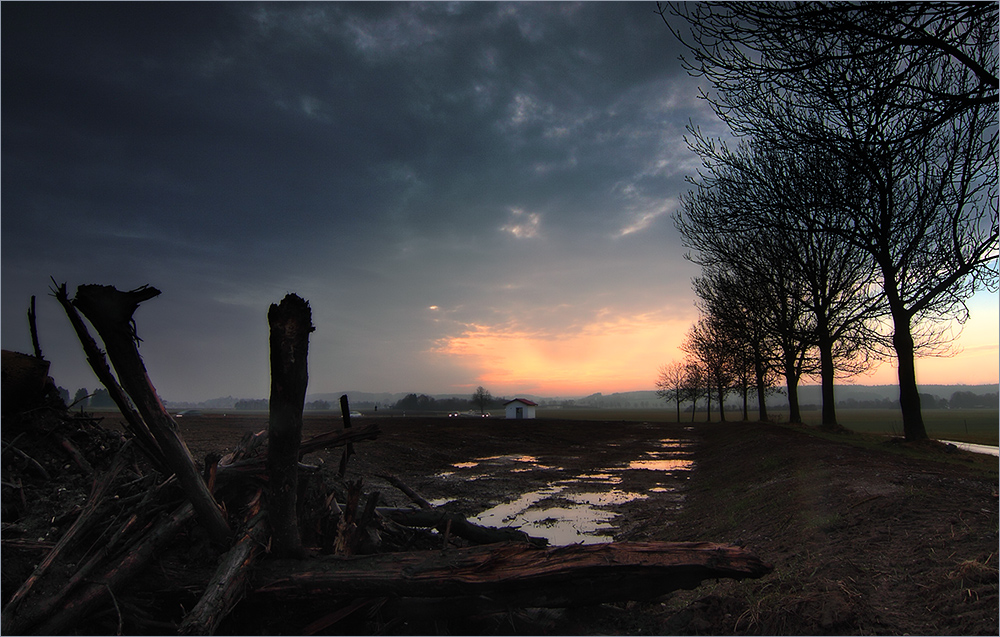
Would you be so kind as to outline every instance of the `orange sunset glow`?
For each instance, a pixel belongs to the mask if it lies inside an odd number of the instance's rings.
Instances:
[[[679,356],[678,348],[690,323],[680,319],[666,320],[656,312],[631,316],[613,317],[605,316],[583,325],[558,332],[530,331],[519,325],[470,325],[459,335],[441,339],[433,351],[467,368],[476,375],[477,382],[498,393],[524,393],[554,395],[583,395],[596,392],[612,393],[652,387],[660,365]]]
[[[660,365],[686,357],[679,348],[691,324],[690,319],[668,318],[666,311],[615,317],[605,310],[590,322],[562,330],[534,329],[515,321],[497,325],[475,324],[464,325],[458,335],[440,339],[431,352],[469,370],[478,383],[499,394],[523,393],[541,395],[581,396],[597,392],[608,393],[653,389]],[[961,330],[948,355],[923,357],[917,359],[917,379],[919,384],[996,384],[1000,375],[1000,347],[998,343],[998,312],[992,296],[984,296],[970,303],[974,318]],[[848,384],[889,385],[898,383],[897,368],[891,359],[863,374],[839,382]],[[805,384],[818,382],[814,379],[803,378]]]

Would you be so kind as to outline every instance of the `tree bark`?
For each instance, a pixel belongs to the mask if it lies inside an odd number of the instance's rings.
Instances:
[[[928,437],[922,416],[919,392],[915,376],[915,365],[914,344],[910,329],[909,320],[897,319],[894,324],[893,343],[897,357],[900,398],[899,399],[902,417],[905,440],[909,441],[926,440]]]
[[[486,595],[515,607],[564,607],[614,601],[651,600],[675,590],[695,588],[704,580],[723,578],[741,579],[762,577],[773,568],[742,548],[710,543],[675,543],[653,542],[576,545],[541,549],[513,543],[488,545],[443,551],[421,551],[346,558],[328,557],[311,561],[277,560],[261,564],[254,572],[255,594],[302,600],[307,598],[396,596],[403,597],[470,597]]]
[[[243,596],[249,571],[256,559],[263,551],[266,538],[266,525],[258,510],[250,520],[247,530],[230,551],[226,553],[196,606],[186,616],[178,628],[178,635],[213,635],[219,624],[235,606]]]
[[[271,392],[269,406],[268,448],[267,465],[269,479],[268,490],[268,515],[272,531],[272,552],[279,557],[300,557],[304,555],[297,518],[297,493],[299,448],[301,440],[302,416],[308,380],[307,356],[309,335],[314,329],[311,320],[311,311],[307,302],[294,294],[289,294],[278,305],[272,304],[268,312],[271,377]]]
[[[146,286],[127,292],[121,292],[111,286],[84,285],[78,287],[73,303],[88,319],[100,335],[124,390],[128,393],[163,453],[166,466],[176,475],[199,518],[214,542],[220,545],[228,545],[230,530],[224,515],[205,483],[174,421],[163,406],[149,378],[136,345],[137,338],[132,316],[140,303],[158,295],[159,290]]]

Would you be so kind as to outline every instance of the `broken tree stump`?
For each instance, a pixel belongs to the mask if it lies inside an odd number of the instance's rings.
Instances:
[[[108,391],[110,396],[126,420],[128,430],[132,433],[138,445],[155,467],[161,470],[166,469],[164,455],[158,443],[139,413],[133,408],[126,395],[125,391],[118,382],[111,370],[104,355],[93,338],[76,309],[68,297],[66,284],[56,285],[53,279],[52,294],[63,307],[80,341],[88,362],[97,377]]]
[[[293,294],[288,294],[279,304],[270,306],[268,314],[271,381],[269,412],[267,467],[269,479],[267,508],[272,532],[272,552],[278,557],[299,557],[304,554],[297,519],[297,493],[299,448],[301,440],[302,417],[308,380],[307,354],[309,334],[315,329],[311,322],[311,312],[308,302]]]
[[[695,588],[706,579],[729,578],[733,579],[758,578],[770,572],[772,567],[741,547],[705,542],[651,542],[577,545],[539,549],[524,544],[506,543],[436,551],[415,551],[351,557],[328,556],[307,561],[275,560],[260,564],[254,571],[254,594],[296,599],[340,597],[368,597],[469,598],[486,596],[508,607],[567,607],[617,601],[652,600],[675,590]]]
[[[149,378],[137,347],[133,315],[140,303],[161,294],[158,289],[145,286],[123,293],[112,286],[80,285],[72,303],[91,323],[101,337],[122,387],[129,395],[160,448],[167,468],[176,474],[200,521],[216,544],[228,545],[230,530],[224,515],[205,483],[185,443],[179,434],[177,425],[161,403]]]

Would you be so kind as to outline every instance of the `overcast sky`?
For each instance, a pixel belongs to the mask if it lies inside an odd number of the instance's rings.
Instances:
[[[677,347],[696,315],[690,281],[699,271],[687,261],[670,216],[699,162],[682,140],[689,121],[711,134],[725,134],[678,61],[680,48],[650,3],[334,3],[4,4],[2,14],[2,347],[31,352],[25,312],[31,295],[37,295],[41,345],[57,383],[69,389],[97,386],[62,309],[48,294],[51,276],[70,287],[94,282],[129,290],[147,283],[163,291],[135,313],[149,377],[165,399],[197,401],[219,396],[266,397],[269,389],[266,309],[292,291],[310,302],[316,329],[310,340],[310,393],[352,390],[467,394],[480,384],[496,394],[578,395],[653,388],[658,366],[681,357]],[[964,357],[949,361],[961,379],[923,365],[921,382],[997,382],[997,305],[995,296],[977,299],[963,339]],[[889,365],[874,382],[894,382]]]

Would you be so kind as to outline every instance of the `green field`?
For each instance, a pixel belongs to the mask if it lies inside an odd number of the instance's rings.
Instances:
[[[931,438],[997,446],[1000,435],[1000,409],[939,410],[925,409],[923,415],[928,434]],[[613,421],[618,420],[658,422],[676,422],[676,412],[665,409],[627,409],[539,408],[536,413],[539,418],[546,418]],[[838,422],[847,428],[860,433],[868,433],[902,437],[902,419],[899,411],[884,409],[841,409],[837,411]],[[803,411],[804,424],[819,425],[821,418],[820,411]],[[768,413],[771,419],[780,422],[787,420],[787,412],[773,411]],[[741,412],[726,413],[729,421],[741,420]],[[681,423],[690,423],[691,413],[681,413]],[[703,412],[696,415],[695,422],[705,422],[705,416]],[[751,411],[750,418],[756,420],[756,411]],[[713,413],[713,420],[718,420],[717,414]]]

